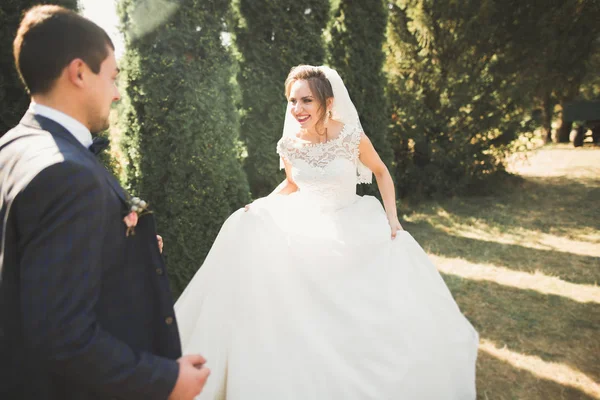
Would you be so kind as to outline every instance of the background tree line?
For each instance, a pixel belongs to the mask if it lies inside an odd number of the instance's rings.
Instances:
[[[226,216],[251,200],[269,193],[283,178],[274,146],[281,135],[286,104],[282,85],[291,67],[301,63],[317,65],[325,63],[339,71],[360,114],[363,126],[392,172],[401,196],[445,196],[480,190],[504,177],[504,156],[518,150],[519,139],[541,129],[546,140],[552,137],[552,121],[560,121],[562,104],[575,98],[600,99],[600,84],[597,73],[600,67],[600,2],[592,0],[401,0],[360,2],[347,0],[116,0],[127,51],[121,60],[123,97],[110,133],[115,157],[107,161],[131,192],[151,202],[166,243],[165,252],[175,290],[179,293],[200,265]],[[17,122],[29,103],[12,65],[11,45],[22,11],[38,1],[5,0],[0,7],[0,129],[3,133]],[[562,121],[554,136],[557,141],[567,140],[572,121]],[[51,2],[77,8],[76,0]],[[360,188],[365,193],[376,194],[375,186]]]

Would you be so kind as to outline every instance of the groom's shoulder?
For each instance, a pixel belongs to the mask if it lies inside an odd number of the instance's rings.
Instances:
[[[75,161],[80,158],[76,147],[68,141],[44,129],[30,126],[20,123],[0,137],[0,159],[5,163],[10,161],[17,162],[23,162],[27,164],[44,159],[48,162],[52,160],[57,163],[62,161],[71,160]]]
[[[52,137],[51,133],[49,131],[19,123],[0,138],[0,152],[5,154],[9,153],[16,153],[21,152],[48,144]]]
[[[51,167],[62,169],[73,169],[84,170],[94,168],[81,154],[81,151],[68,141],[60,138],[46,130],[19,124],[0,138],[0,164],[2,171],[0,171],[0,181],[13,188],[21,187],[21,190],[39,174]]]

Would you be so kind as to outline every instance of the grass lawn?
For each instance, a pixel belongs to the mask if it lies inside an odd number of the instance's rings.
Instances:
[[[461,309],[479,332],[481,338],[477,373],[478,399],[600,399],[600,239],[600,148],[586,147],[576,149],[569,145],[551,145],[535,151],[527,160],[512,161],[509,169],[523,178],[492,196],[454,198],[412,206],[404,218],[404,225],[432,257],[445,279]]]

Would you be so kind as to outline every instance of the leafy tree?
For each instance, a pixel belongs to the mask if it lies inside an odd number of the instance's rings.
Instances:
[[[581,1],[577,0],[559,1],[554,0],[554,5],[549,12],[548,24],[542,33],[541,43],[546,44],[546,52],[539,70],[547,79],[551,98],[563,108],[564,104],[580,96],[580,92],[588,74],[597,74],[598,70],[593,68],[593,58],[600,46],[600,27],[598,23],[600,16],[600,3],[596,1]],[[561,112],[561,124],[556,133],[556,141],[564,143],[569,142],[569,136],[573,122],[564,120]]]
[[[495,155],[495,150],[511,143],[519,133],[532,129],[526,110],[514,95],[516,87],[510,78],[514,71],[499,72],[504,66],[496,54],[503,42],[489,26],[494,14],[489,8],[493,1],[480,2],[474,0],[458,3],[451,0],[438,1],[424,0],[401,0],[390,3],[386,68],[389,75],[393,125],[391,141],[397,165],[396,179],[400,187],[401,194],[448,195],[478,188],[496,173],[503,171],[503,166]]]
[[[555,116],[555,106],[561,106],[577,97],[587,75],[594,72],[590,64],[600,35],[600,28],[597,21],[600,16],[600,3],[593,1],[568,0],[528,1],[524,2],[514,0],[507,2],[491,2],[490,12],[493,16],[488,27],[502,42],[497,43],[497,56],[503,67],[502,73],[508,70],[517,72],[512,74],[512,79],[518,83],[519,92],[516,97],[533,99],[533,106],[541,110],[545,141],[550,142],[552,134],[551,125]],[[556,139],[560,142],[568,142],[572,121],[561,121],[561,126],[557,131]]]

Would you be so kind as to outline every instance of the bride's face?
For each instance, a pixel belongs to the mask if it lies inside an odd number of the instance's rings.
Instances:
[[[298,121],[303,129],[309,129],[314,128],[323,115],[322,108],[315,97],[314,97],[307,80],[298,80],[291,85],[290,94],[288,99],[292,116]]]

